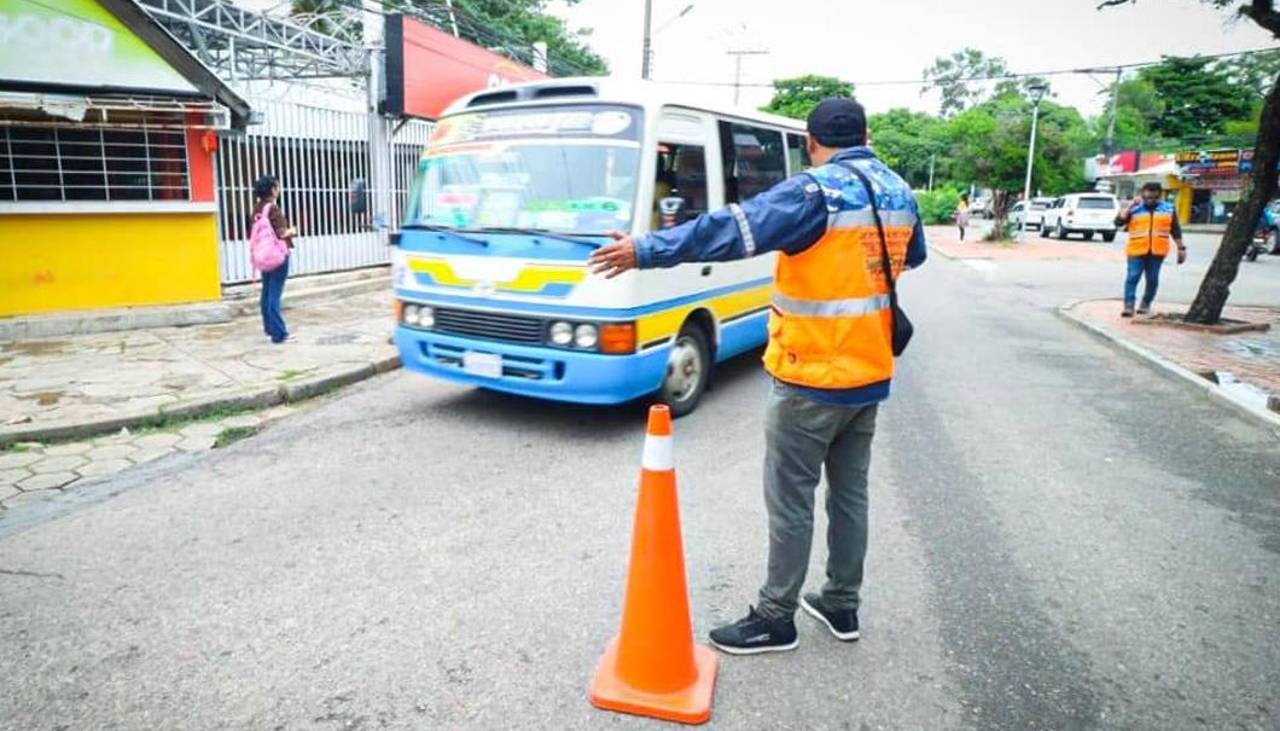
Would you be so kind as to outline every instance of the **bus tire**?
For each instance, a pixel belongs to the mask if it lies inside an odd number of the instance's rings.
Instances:
[[[672,346],[664,379],[656,395],[657,400],[669,406],[674,417],[680,417],[691,413],[697,406],[708,385],[712,366],[711,351],[707,334],[700,325],[686,321]]]

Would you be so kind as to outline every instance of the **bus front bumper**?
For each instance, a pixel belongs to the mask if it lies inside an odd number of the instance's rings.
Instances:
[[[516,394],[561,401],[592,404],[617,404],[650,394],[658,389],[665,375],[669,348],[658,347],[632,355],[607,355],[554,348],[513,344],[462,337],[400,326],[396,326],[394,336],[403,366],[409,370],[465,384]],[[502,376],[496,378],[465,372],[463,364],[464,354],[468,352],[496,355],[502,358]]]

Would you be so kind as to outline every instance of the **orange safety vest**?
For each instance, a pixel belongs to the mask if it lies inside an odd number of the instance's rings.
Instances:
[[[827,232],[805,251],[795,254],[779,253],[775,269],[775,287],[768,325],[769,341],[764,356],[765,369],[779,380],[798,386],[827,389],[857,388],[891,379],[895,367],[891,343],[890,297],[883,271],[879,234],[861,181],[839,165],[828,165],[808,171],[825,191],[829,213]],[[876,171],[863,168],[877,185],[882,218],[895,277],[902,269],[916,222],[909,187],[898,179],[890,181]],[[891,183],[895,188],[887,191],[883,187]]]
[[[1140,205],[1132,209],[1127,229],[1128,233],[1128,241],[1125,254],[1130,257],[1142,256],[1150,254],[1161,257],[1167,256],[1170,250],[1170,240],[1175,212],[1172,206],[1166,202],[1160,202],[1154,211],[1147,209],[1145,205]]]

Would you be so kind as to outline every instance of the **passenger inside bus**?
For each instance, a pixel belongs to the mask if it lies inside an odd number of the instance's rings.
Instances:
[[[662,143],[658,146],[655,186],[651,219],[651,229],[656,230],[662,227],[659,207],[662,200],[668,197],[680,197],[684,202],[677,223],[692,219],[707,210],[707,188],[705,154],[702,146],[682,144]]]

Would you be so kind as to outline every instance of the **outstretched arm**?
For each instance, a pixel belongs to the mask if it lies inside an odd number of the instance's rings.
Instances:
[[[595,251],[590,260],[592,271],[611,278],[630,269],[670,267],[686,262],[701,261],[725,261],[746,258],[777,250],[796,253],[809,247],[825,233],[827,217],[825,197],[817,183],[807,175],[797,175],[740,204],[733,204],[670,229],[661,230],[636,238],[612,231],[615,242]]]

